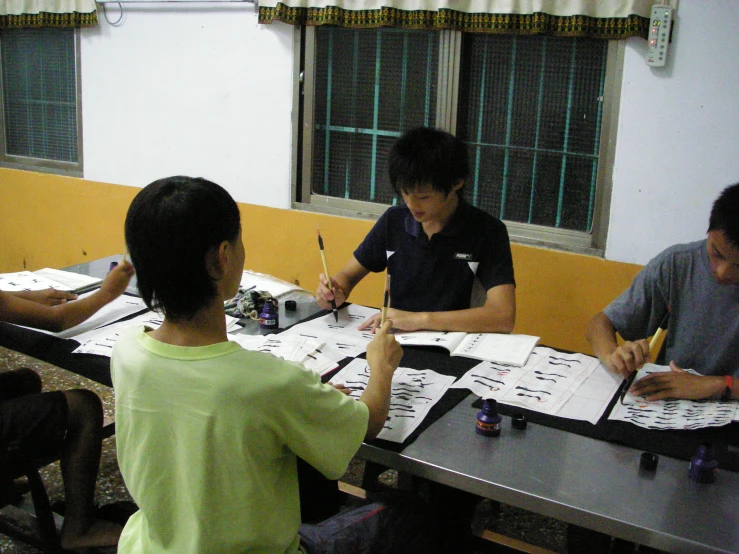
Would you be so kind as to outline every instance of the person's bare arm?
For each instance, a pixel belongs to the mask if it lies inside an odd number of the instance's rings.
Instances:
[[[586,327],[586,336],[596,356],[607,369],[626,378],[633,372],[642,367],[649,360],[649,345],[646,338],[635,341],[626,341],[619,346],[616,337],[616,331],[611,321],[604,313],[600,312],[589,321]]]
[[[474,333],[486,332],[505,333],[512,333],[515,323],[516,310],[515,297],[515,286],[510,284],[496,286],[488,290],[485,304],[481,307],[442,312],[413,312],[397,310],[389,308],[386,317],[392,320],[396,329],[407,331],[423,330],[442,331],[458,331]],[[381,319],[380,313],[363,322],[359,329],[376,329]]]
[[[319,284],[315,296],[318,306],[324,309],[331,309],[331,299],[335,300],[337,307],[344,303],[349,296],[354,287],[370,272],[363,266],[353,256],[339,272],[331,276],[331,288],[329,288],[326,277],[322,272],[319,276]]]
[[[73,327],[87,319],[105,305],[121,295],[125,290],[134,272],[133,267],[129,262],[123,262],[110,272],[96,292],[82,299],[67,302],[52,306],[36,302],[7,293],[0,292],[0,320],[57,332]]]
[[[392,377],[399,364],[402,357],[402,349],[393,336],[388,333],[392,326],[391,320],[386,320],[385,325],[378,329],[376,335],[367,347],[367,360],[370,370],[370,374],[367,386],[358,400],[368,406],[369,414],[368,428],[365,439],[370,440],[376,437],[383,428],[389,411],[390,397],[392,386]]]
[[[14,296],[42,304],[53,306],[77,299],[77,294],[66,291],[57,290],[52,288],[34,291],[25,291],[9,292]]]

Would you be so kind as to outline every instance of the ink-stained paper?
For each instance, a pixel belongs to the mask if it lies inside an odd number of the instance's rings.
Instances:
[[[281,333],[280,336],[297,336],[317,340],[324,343],[323,352],[328,357],[340,359],[347,357],[357,357],[366,351],[367,346],[375,336],[368,330],[360,331],[356,328],[368,318],[380,311],[376,309],[352,304],[338,311],[338,322],[336,321],[333,313],[296,325]]]
[[[231,334],[228,339],[239,343],[244,349],[271,354],[283,359],[303,364],[308,369],[322,376],[338,367],[337,361],[323,355],[321,351],[323,343],[317,340],[298,336],[285,336],[281,334],[273,334],[264,336],[258,335],[249,335]]]
[[[158,328],[163,322],[163,316],[153,311],[148,311],[132,318],[105,326],[87,331],[71,338],[81,344],[71,353],[100,355],[110,357],[115,343],[122,332],[127,328],[143,326],[153,329]],[[225,315],[228,332],[239,329],[238,319]]]
[[[648,429],[674,429],[683,430],[726,425],[736,418],[738,401],[722,401],[717,399],[697,400],[671,399],[648,401],[642,396],[637,396],[627,393],[624,398],[624,403],[617,402],[608,419],[629,422]],[[654,373],[671,371],[670,367],[653,364],[645,364],[639,371],[636,377],[635,382],[648,375]],[[693,370],[685,370],[697,375]]]
[[[389,415],[382,430],[377,437],[392,442],[402,443],[420,424],[433,406],[440,400],[455,378],[451,376],[442,375],[431,370],[419,370],[408,368],[398,368],[393,375]],[[370,370],[366,360],[355,359],[333,377],[332,382],[336,384],[343,384],[351,390],[351,396],[358,400],[367,386]]]
[[[451,388],[467,388],[479,396],[494,399],[504,404],[521,406],[536,411],[558,416],[560,411],[566,411],[567,416],[590,421],[604,401],[599,395],[593,394],[595,407],[584,411],[582,406],[572,405],[566,410],[562,410],[573,397],[579,403],[590,399],[574,396],[579,387],[587,380],[599,365],[599,360],[582,354],[564,354],[549,348],[538,347],[533,350],[526,364],[520,367],[489,362],[483,362],[475,366],[457,381]]]

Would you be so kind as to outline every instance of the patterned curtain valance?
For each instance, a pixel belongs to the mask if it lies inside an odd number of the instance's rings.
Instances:
[[[92,27],[98,24],[95,0],[0,0],[0,28],[43,27]]]
[[[647,37],[653,0],[397,0],[259,0],[259,23],[270,23],[277,21],[295,25],[334,25],[351,28],[375,28],[385,26],[413,29],[440,30],[444,29],[478,33],[539,34],[619,39],[635,36]]]

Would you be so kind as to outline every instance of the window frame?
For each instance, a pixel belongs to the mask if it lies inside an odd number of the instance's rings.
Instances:
[[[616,142],[616,133],[620,103],[625,46],[623,40],[608,40],[604,90],[611,91],[603,99],[598,168],[592,225],[590,233],[504,220],[512,242],[558,249],[599,256],[604,256],[610,211],[611,188]],[[311,192],[312,152],[312,131],[314,124],[315,43],[316,39],[316,27],[300,27],[295,33],[293,116],[292,208],[296,209],[363,219],[376,220],[390,205],[337,198]],[[462,33],[458,31],[440,31],[439,66],[436,127],[456,133],[462,48]]]
[[[75,78],[76,113],[77,139],[77,161],[71,162],[5,154],[5,146],[7,141],[4,114],[4,76],[0,65],[0,168],[7,168],[56,174],[75,177],[83,177],[82,106],[81,83],[81,71],[80,32],[76,27],[73,31],[74,40]],[[0,39],[0,55],[2,50],[2,43]]]

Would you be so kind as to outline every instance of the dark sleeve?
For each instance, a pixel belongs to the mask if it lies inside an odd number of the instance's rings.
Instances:
[[[387,210],[378,220],[362,242],[354,252],[354,256],[359,263],[365,268],[372,272],[379,272],[384,271],[387,265],[387,241],[388,224],[389,216]]]
[[[628,289],[620,295],[604,309],[604,313],[612,323],[617,332],[626,340],[632,341],[646,338],[654,333],[668,311],[668,294],[670,279],[670,267],[668,261],[661,255],[649,262],[637,275]]]
[[[515,284],[513,264],[509,238],[506,226],[500,220],[495,220],[489,228],[488,236],[480,259],[480,263],[476,275],[483,287],[486,291],[496,286],[507,284]]]

